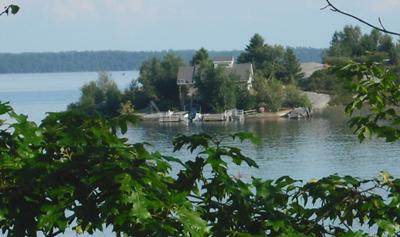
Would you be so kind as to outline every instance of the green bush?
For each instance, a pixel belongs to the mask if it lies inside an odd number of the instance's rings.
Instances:
[[[311,108],[312,106],[310,101],[307,96],[301,93],[301,92],[296,86],[292,85],[287,85],[284,90],[285,94],[284,100],[283,102],[283,106],[286,107],[292,108],[301,107]]]
[[[78,102],[73,104],[69,105],[69,109],[76,109],[88,112],[89,113],[100,113],[105,116],[109,117],[116,116],[119,112],[120,106],[122,102],[122,93],[118,88],[115,82],[111,79],[109,74],[105,72],[101,72],[97,81],[93,81],[86,84],[82,87],[81,92],[82,92]]]

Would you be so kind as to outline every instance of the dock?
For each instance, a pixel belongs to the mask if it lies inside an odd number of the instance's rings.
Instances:
[[[211,121],[227,121],[227,119],[225,115],[225,113],[220,113],[222,114],[204,114],[202,115],[203,119],[204,122]]]
[[[179,111],[175,112],[171,111],[154,113],[146,114],[145,113],[139,114],[143,120],[148,121],[158,121],[162,123],[171,122],[171,123],[182,122],[189,122],[189,120],[193,122],[206,122],[219,121],[224,122],[224,121],[228,122],[233,121],[243,121],[245,117],[245,114],[243,110],[231,109],[232,110],[227,110],[222,113],[218,113],[212,114],[210,113],[206,114],[202,114],[196,113],[196,116],[193,118],[189,118],[188,112],[184,111]]]

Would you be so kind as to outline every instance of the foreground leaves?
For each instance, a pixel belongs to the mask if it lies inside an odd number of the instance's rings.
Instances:
[[[105,120],[101,117],[73,111],[49,114],[39,127],[22,115],[17,115],[8,104],[0,103],[1,126],[0,131],[0,228],[2,233],[9,237],[36,236],[39,232],[45,236],[58,236],[70,228],[78,234],[89,234],[109,228],[118,236],[367,236],[373,234],[381,236],[399,236],[400,200],[400,180],[384,172],[376,179],[364,180],[349,176],[334,175],[318,180],[304,182],[285,176],[275,180],[263,180],[256,178],[243,180],[230,174],[229,167],[233,165],[246,165],[257,169],[257,164],[235,147],[225,145],[224,140],[219,140],[202,134],[177,137],[174,141],[175,149],[186,149],[197,154],[195,158],[184,163],[178,159],[147,151],[145,144],[129,144],[126,139],[118,135],[127,129],[122,123],[137,121],[135,117],[125,115],[111,120]],[[258,141],[250,133],[232,134],[233,139]],[[178,170],[177,176],[172,174],[171,166]]]
[[[373,135],[384,138],[390,142],[400,139],[400,116],[398,111],[400,104],[400,84],[399,75],[388,69],[383,65],[375,63],[357,63],[353,62],[337,70],[337,74],[345,81],[349,89],[353,95],[353,100],[346,108],[346,112],[351,115],[350,126],[354,128],[360,141],[369,138]]]

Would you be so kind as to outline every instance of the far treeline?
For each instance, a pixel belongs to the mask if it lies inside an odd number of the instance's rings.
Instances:
[[[171,110],[195,109],[202,112],[220,113],[226,110],[235,108],[247,110],[261,108],[271,111],[277,111],[283,107],[310,107],[310,103],[307,97],[302,94],[298,88],[299,80],[303,77],[299,60],[294,53],[293,49],[277,45],[270,45],[265,42],[262,36],[255,34],[246,47],[237,58],[237,62],[242,65],[252,65],[252,73],[248,78],[254,78],[244,82],[237,73],[227,72],[227,67],[214,65],[211,54],[203,47],[195,53],[190,61],[190,65],[195,66],[196,72],[191,79],[195,83],[178,88],[177,79],[179,67],[186,65],[185,60],[173,53],[168,53],[161,59],[154,57],[142,63],[138,80],[133,80],[129,88],[122,92],[107,74],[102,73],[98,81],[89,83],[82,88],[82,96],[77,103],[70,105],[70,109],[75,108],[82,109],[86,111],[97,111],[105,115],[113,116],[121,112],[121,108],[127,109],[131,105],[137,110],[146,111],[150,104],[156,104],[162,111]]]
[[[33,73],[56,72],[107,71],[123,71],[138,70],[141,66],[143,62],[154,57],[159,59],[163,58],[166,54],[172,53],[180,57],[186,64],[191,60],[196,51],[194,50],[166,50],[162,51],[140,51],[136,52],[122,51],[89,51],[79,52],[75,51],[50,53],[20,53],[16,54],[6,53],[0,53],[0,73]],[[312,61],[321,62],[323,49],[310,48],[306,47],[293,47],[295,55],[299,58],[300,62],[307,62]],[[241,50],[232,50],[230,51],[209,51],[210,57],[223,57],[230,56],[239,57]]]

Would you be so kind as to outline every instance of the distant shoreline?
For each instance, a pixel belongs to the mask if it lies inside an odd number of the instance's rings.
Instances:
[[[137,52],[123,51],[87,51],[79,52],[75,51],[65,52],[57,52],[51,53],[47,52],[39,53],[0,53],[0,74],[19,73],[51,73],[74,72],[87,72],[110,71],[126,71],[139,70],[144,61],[154,57],[161,58],[168,53],[173,53],[182,58],[185,63],[188,63],[192,58],[196,50],[166,50],[164,51],[141,51]],[[301,62],[321,62],[323,49],[300,47],[293,48],[294,52]],[[237,57],[243,51],[239,50],[228,50],[224,51],[209,51],[210,57]]]

